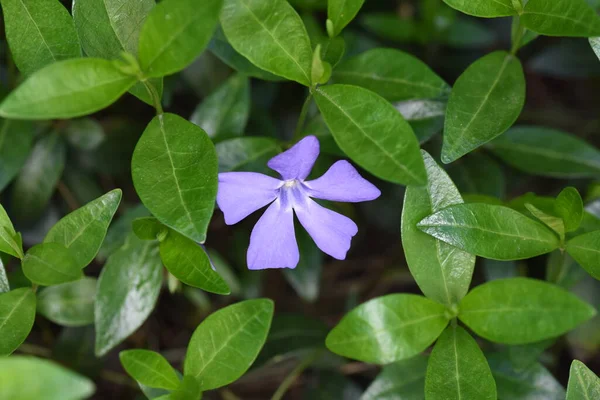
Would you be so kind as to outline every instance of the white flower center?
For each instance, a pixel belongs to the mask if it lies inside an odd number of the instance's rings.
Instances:
[[[283,187],[287,189],[293,188],[293,187],[297,185],[298,181],[299,180],[293,179],[292,180],[288,180],[284,181]]]

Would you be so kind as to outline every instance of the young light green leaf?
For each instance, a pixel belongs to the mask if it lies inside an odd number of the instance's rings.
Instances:
[[[355,162],[376,176],[395,183],[406,184],[425,184],[426,174],[418,143],[410,126],[391,104],[381,97],[367,89],[348,85],[327,85],[314,91],[315,99],[326,123],[340,148]]]
[[[223,0],[205,0],[200,8],[195,0],[167,0],[159,3],[151,10],[142,27],[139,40],[139,54],[140,64],[144,72],[151,77],[159,77],[173,74],[187,67],[206,47],[216,27]]]
[[[6,31],[6,36],[15,64],[24,75],[29,75],[50,64],[58,61],[81,56],[81,48],[77,34],[74,27],[73,21],[69,13],[59,1],[53,0],[1,0],[2,9]]]
[[[154,388],[160,388],[174,390],[179,387],[180,381],[174,369],[164,357],[158,353],[147,350],[136,349],[123,351],[118,354],[122,365],[129,375],[133,377],[136,381],[146,386]]]
[[[507,163],[516,168],[530,174],[562,178],[594,177],[600,175],[600,151],[577,137],[563,132],[547,128],[530,126],[515,127],[486,146],[497,156]]]
[[[25,255],[22,262],[22,268],[25,275],[31,282],[44,286],[48,286],[75,281],[82,278],[83,274],[81,268],[73,254],[64,245],[57,243],[42,243],[30,248]]]
[[[88,398],[95,392],[95,387],[92,381],[63,367],[56,363],[46,360],[28,356],[15,356],[8,358],[0,358],[0,398],[5,399],[34,400],[79,400]]]
[[[410,99],[418,99],[435,98],[449,91],[449,86],[424,63],[415,57],[396,49],[376,48],[342,62],[335,68],[332,78],[338,83],[350,84],[366,88],[376,93],[390,101],[400,101]]]
[[[513,0],[482,0],[478,1],[466,0],[443,0],[449,6],[466,14],[474,16],[487,18],[502,17],[517,15],[517,11],[513,5]],[[522,0],[516,0],[520,2]]]
[[[168,235],[168,228],[159,222],[156,218],[152,217],[144,217],[136,219],[132,222],[132,229],[135,234],[139,239],[144,240],[161,240],[160,235]]]
[[[5,293],[10,291],[10,287],[3,261],[1,257],[0,258],[0,294]]]
[[[333,26],[333,36],[339,35],[346,25],[353,20],[366,0],[328,0],[327,15]]]
[[[217,189],[217,173],[218,169],[216,153],[212,142],[202,129],[174,114],[167,113],[155,117],[146,128],[135,149],[132,160],[132,177],[137,192],[144,204],[160,222],[176,230],[197,242],[205,241],[207,227],[213,212]]]
[[[566,250],[570,256],[590,274],[593,278],[600,280],[600,231],[594,231],[577,236],[568,241],[566,245]]]
[[[45,243],[52,242],[61,244],[69,249],[79,267],[84,268],[95,258],[101,246],[113,217],[119,206],[122,196],[122,190],[116,189],[74,211],[63,218],[59,222],[53,226],[44,239]]]
[[[560,192],[556,199],[554,207],[557,214],[563,219],[566,231],[571,232],[577,230],[581,224],[583,217],[584,210],[583,205],[583,201],[577,189],[571,187],[567,187]]]
[[[592,7],[587,4],[585,0],[564,0],[549,2],[545,0],[529,0],[525,6],[524,11],[520,17],[522,24],[526,27],[538,33],[549,36],[566,36],[587,37],[600,36],[600,18]]]
[[[16,232],[10,219],[3,206],[0,203],[0,251],[18,258],[23,259],[23,254],[22,241],[20,235]]]
[[[424,400],[424,394],[425,378],[428,359],[424,356],[420,355],[410,359],[400,361],[384,366],[381,372],[361,396],[360,400]]]
[[[28,121],[23,121],[2,119],[0,122],[0,192],[4,189],[17,174],[26,161],[31,149],[35,133],[35,127]]]
[[[4,293],[0,293],[0,356],[8,356],[25,341],[31,330],[35,319],[36,305],[36,297],[34,292],[29,288],[20,288]],[[0,393],[2,389],[2,385],[0,385]]]
[[[64,119],[87,115],[107,107],[115,101],[136,82],[136,78],[125,74],[118,69],[111,61],[93,58],[78,58],[54,63],[38,71],[32,75],[23,83],[8,95],[0,105],[0,116],[13,119],[31,119],[35,120],[56,119]]]
[[[312,49],[308,35],[300,17],[288,2],[284,0],[272,0],[267,2],[260,0],[224,0],[223,8],[220,19],[223,30],[228,40],[236,51],[240,53],[258,67],[279,76],[296,81],[306,86],[311,84]]]
[[[593,372],[584,364],[578,360],[573,360],[571,365],[567,390],[566,400],[588,400],[600,398],[600,380],[597,375]]]
[[[72,282],[49,287],[44,289],[38,294],[37,311],[42,315],[54,323],[64,326],[75,327],[93,324],[94,320],[94,304],[96,292],[96,279],[87,277],[82,279]]]
[[[95,318],[96,339],[95,352],[97,356],[102,356],[120,343],[142,325],[155,306],[162,284],[162,266],[158,253],[158,246],[153,242],[140,240],[130,233],[124,246],[109,257],[100,275],[98,282],[94,314]]]
[[[469,66],[458,79],[453,88],[448,103],[444,131],[444,141],[442,151],[442,162],[447,163],[454,161],[485,143],[504,133],[515,122],[522,110],[525,100],[525,79],[522,66],[518,58],[503,51],[498,51],[487,55]]]
[[[189,343],[184,366],[185,375],[195,377],[200,384],[200,389],[204,391],[224,386],[234,381],[247,371],[254,361],[265,342],[270,326],[274,309],[274,303],[268,299],[257,299],[240,302],[222,309],[212,314],[203,321],[195,331]]]
[[[191,122],[201,127],[212,139],[216,141],[242,135],[246,126],[250,112],[250,92],[249,81],[247,77],[240,74],[236,74],[230,78],[214,92],[203,100],[196,108],[190,119]]]
[[[385,364],[413,357],[421,352],[431,345],[444,329],[448,323],[448,318],[445,307],[421,296],[409,294],[394,294],[373,299],[357,307],[348,313],[334,329],[327,336],[326,345],[330,350],[337,354],[365,362]]]
[[[559,239],[551,230],[542,224],[531,219],[508,207],[486,204],[474,203],[470,204],[453,205],[437,212],[422,220],[417,226],[424,232],[438,239],[478,256],[499,260],[513,260],[529,258],[550,252],[559,247]]]
[[[323,253],[321,252],[307,232],[303,230],[296,231],[296,237],[300,254],[300,260],[296,268],[292,269],[287,268],[283,270],[284,276],[288,282],[295,290],[299,297],[308,302],[315,302],[319,295],[323,258]]]
[[[561,242],[564,241],[565,235],[565,227],[564,223],[562,219],[549,214],[547,214],[530,203],[526,203],[525,206],[532,215],[554,231],[558,235],[561,240]]]
[[[266,166],[268,160],[278,154],[282,151],[281,147],[274,139],[259,137],[242,137],[227,140],[217,143],[215,147],[218,158],[219,167],[218,168],[219,172],[242,171],[261,172],[265,173],[269,170]]]
[[[495,280],[481,285],[472,290],[463,300],[460,305],[459,318],[463,322],[478,335],[493,342],[509,344],[523,344],[536,342],[561,335],[593,317],[597,313],[594,308],[569,292],[557,286],[538,280],[526,278],[511,278]]]
[[[469,288],[475,263],[475,256],[465,252],[451,245],[436,239],[422,232],[417,228],[417,224],[424,218],[450,205],[463,203],[461,195],[448,176],[429,154],[422,150],[428,179],[426,186],[410,186],[406,189],[402,214],[402,242],[408,266],[419,287],[428,298],[449,306],[456,304],[465,296]]]
[[[497,400],[496,385],[486,358],[475,340],[460,326],[454,325],[446,328],[435,344],[428,362],[427,372],[425,382],[425,395],[428,400],[439,400],[483,399]]]

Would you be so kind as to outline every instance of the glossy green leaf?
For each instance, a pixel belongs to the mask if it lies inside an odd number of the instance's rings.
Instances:
[[[566,243],[566,250],[571,257],[580,265],[593,277],[600,280],[600,231],[595,231],[574,237]]]
[[[543,0],[529,0],[525,6],[524,11],[520,17],[522,24],[533,31],[544,35],[553,36],[568,36],[585,37],[600,36],[600,18],[592,7],[587,4],[585,0],[561,0],[550,2]]]
[[[82,278],[83,274],[81,268],[73,254],[62,244],[49,242],[36,245],[29,249],[25,255],[22,262],[22,268],[26,277],[34,283],[44,286],[48,286],[75,281]]]
[[[357,307],[348,313],[328,335],[326,341],[326,346],[336,354],[366,362],[385,364],[413,357],[421,352],[431,345],[444,329],[448,323],[445,307],[421,296],[409,294],[394,294],[373,299]]]
[[[136,381],[146,386],[174,390],[180,386],[180,381],[174,369],[164,357],[158,353],[147,350],[136,349],[123,351],[118,354],[122,365],[129,375],[133,377]]]
[[[174,114],[167,113],[154,118],[146,128],[135,149],[132,160],[132,175],[135,188],[143,203],[159,221],[198,242],[205,241],[207,227],[213,212],[217,188],[217,159],[213,144],[202,129]]]
[[[459,204],[463,202],[460,194],[449,177],[430,155],[422,150],[428,178],[427,186],[410,186],[406,189],[402,214],[402,242],[408,266],[419,287],[426,296],[448,306],[458,303],[467,293],[471,281],[476,257],[451,245],[436,239],[422,232],[417,228],[417,224],[424,218],[450,205]]]
[[[75,259],[77,264],[81,268],[86,267],[96,256],[103,242],[110,223],[120,204],[122,193],[121,189],[116,189],[74,211],[63,218],[59,222],[53,226],[44,239],[45,243],[51,242],[61,244],[67,248]]]
[[[591,46],[598,58],[600,59],[600,37],[589,38],[590,44]]]
[[[7,277],[5,268],[4,263],[1,257],[0,258],[0,294],[5,293],[10,291],[10,285]]]
[[[491,281],[475,288],[462,300],[460,307],[459,318],[463,322],[478,335],[491,341],[509,344],[522,344],[535,342],[561,335],[593,317],[597,313],[594,308],[567,291],[557,286],[538,280],[526,278],[511,278]]]
[[[203,100],[196,108],[190,119],[191,122],[199,126],[214,140],[220,140],[242,135],[246,126],[250,112],[250,88],[248,78],[240,74],[236,74],[230,78],[214,92]]]
[[[7,39],[15,64],[24,75],[29,75],[42,68],[57,61],[81,56],[81,49],[78,37],[74,27],[73,21],[69,13],[61,3],[55,0],[1,0]]]
[[[459,49],[473,49],[488,48],[493,46],[497,40],[495,31],[490,28],[490,26],[474,19],[470,18],[465,18],[459,17],[448,29],[447,31],[443,31],[443,36],[439,39],[449,46]]]
[[[381,97],[367,89],[348,85],[327,85],[314,91],[315,99],[325,121],[340,148],[355,162],[376,176],[395,183],[406,184],[425,184],[426,174],[418,143],[410,126],[391,104]]]
[[[452,162],[505,132],[515,122],[522,110],[525,100],[525,78],[520,61],[514,56],[502,51],[496,51],[478,60],[466,69],[456,82],[453,88],[448,103],[444,131],[444,141],[442,151],[442,162],[447,163]]]
[[[53,119],[66,119],[90,114],[106,107],[114,102],[136,82],[136,78],[122,73],[111,61],[94,58],[78,58],[54,63],[38,71],[32,75],[6,97],[0,105],[0,116],[13,119],[32,119],[36,120]]]
[[[506,179],[502,168],[496,160],[487,154],[480,152],[474,152],[465,156],[448,166],[448,173],[455,183],[457,187],[462,194],[478,194],[496,197],[501,199],[505,197],[506,193]]]
[[[594,177],[600,173],[600,151],[577,137],[563,132],[543,127],[524,126],[513,128],[487,146],[501,159],[515,168],[531,174],[561,178]]]
[[[168,228],[159,222],[156,218],[152,217],[144,217],[136,219],[132,222],[132,229],[135,234],[139,239],[146,240],[160,240],[162,235],[166,236],[168,233]]]
[[[396,108],[409,123],[414,131],[415,135],[421,144],[429,140],[435,135],[441,132],[443,128],[446,105],[445,102],[430,100],[408,100],[410,101],[399,102],[394,104]]]
[[[35,319],[36,307],[36,297],[34,292],[29,288],[20,288],[4,293],[0,293],[0,356],[8,356],[24,342],[31,330]],[[0,391],[2,390],[1,384]]]
[[[560,192],[556,199],[555,206],[555,211],[564,221],[566,231],[571,232],[578,229],[582,221],[584,210],[583,205],[583,201],[577,189],[571,187],[567,187]]]
[[[194,376],[198,381],[202,391],[218,388],[234,381],[247,371],[254,361],[265,342],[270,326],[274,309],[274,303],[268,299],[257,299],[244,301],[227,307],[212,314],[203,321],[195,331],[189,343],[184,366],[185,375]]]
[[[465,0],[443,0],[449,6],[466,14],[474,16],[487,18],[502,17],[516,15],[517,13],[513,5],[513,0],[481,0],[477,1]],[[522,0],[516,0],[520,2]]]
[[[96,258],[103,261],[110,255],[119,249],[125,242],[127,237],[132,231],[132,223],[137,218],[145,217],[150,215],[149,211],[141,204],[138,204],[137,206],[127,209],[115,222],[110,225],[109,229]]]
[[[410,54],[395,49],[375,48],[340,63],[335,69],[332,77],[338,83],[350,84],[363,87],[370,90],[391,101],[398,101],[410,99],[416,99],[435,98],[449,91],[448,85],[424,63]]]
[[[18,173],[26,161],[31,149],[35,132],[35,128],[29,121],[8,120],[2,119],[0,122],[0,191],[2,191]]]
[[[272,0],[267,2],[260,0],[224,0],[223,8],[220,19],[223,30],[227,38],[234,49],[258,67],[279,76],[296,81],[306,86],[310,86],[311,80],[312,47],[305,28],[300,18],[294,9],[284,0]]]
[[[23,259],[23,253],[22,240],[19,234],[15,230],[11,220],[3,207],[0,203],[0,251],[18,258]]]
[[[46,288],[38,294],[37,307],[37,311],[42,315],[51,321],[60,325],[73,327],[89,325],[94,322],[94,304],[96,292],[96,279],[87,277],[83,279]]]
[[[487,204],[474,203],[450,206],[433,214],[419,222],[417,226],[424,232],[438,239],[478,256],[499,260],[512,260],[529,258],[550,252],[559,247],[559,239],[549,228],[507,207]]]
[[[360,400],[425,400],[424,394],[425,378],[428,360],[425,356],[417,356],[410,359],[400,361],[384,366],[382,370],[371,384],[365,391]]]
[[[309,302],[314,302],[318,299],[321,283],[322,268],[324,255],[323,254],[305,230],[296,231],[296,238],[300,254],[300,259],[296,268],[292,269],[287,268],[282,270],[287,281],[294,289],[300,298]]]
[[[15,356],[8,358],[0,358],[0,398],[5,399],[34,400],[79,400],[88,398],[95,392],[95,387],[92,381],[85,377],[69,370],[54,362],[29,356]]]
[[[461,326],[448,326],[437,341],[429,358],[425,383],[425,395],[428,400],[477,399],[482,399],[496,400],[497,398],[495,382],[486,359],[477,343]]]
[[[154,242],[138,240],[134,235],[130,234],[124,246],[109,257],[100,275],[98,282],[94,314],[95,318],[96,339],[95,352],[97,356],[102,356],[120,343],[141,326],[154,308],[161,288],[163,272],[162,266],[158,253],[158,247]]]
[[[279,144],[274,140],[270,138],[256,137],[242,137],[227,140],[217,143],[215,147],[218,158],[219,168],[219,172],[241,171],[260,172],[266,173],[268,170],[266,166],[269,159],[279,154],[282,150]]]
[[[537,219],[550,228],[558,235],[562,242],[565,236],[565,228],[564,223],[562,219],[545,213],[530,203],[526,203],[525,206],[530,213]]]
[[[366,0],[328,0],[327,16],[331,22],[332,20],[334,36],[339,35],[346,25],[353,20]]]
[[[600,398],[600,380],[597,375],[593,372],[584,364],[580,361],[574,360],[571,365],[566,397],[566,400],[588,400]]]

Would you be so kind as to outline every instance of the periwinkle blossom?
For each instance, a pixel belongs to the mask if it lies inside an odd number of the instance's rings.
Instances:
[[[356,224],[349,218],[320,205],[311,198],[342,202],[360,202],[373,200],[380,196],[380,190],[363,178],[348,161],[335,162],[323,176],[311,181],[306,180],[319,154],[319,140],[314,136],[307,136],[289,149],[269,160],[268,167],[279,173],[282,180],[258,173],[250,172],[232,172],[220,173],[217,200],[219,208],[223,211],[226,224],[231,225],[235,224],[262,207],[270,204],[252,230],[247,257],[248,268],[252,270],[271,268],[295,268],[299,261],[299,251],[295,236],[294,225],[294,212],[302,225],[323,252],[337,259],[344,260],[349,249],[352,237],[359,231]]]

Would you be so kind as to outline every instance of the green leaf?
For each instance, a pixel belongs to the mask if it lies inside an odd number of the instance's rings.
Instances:
[[[180,386],[180,381],[174,369],[164,357],[158,353],[147,350],[136,349],[123,351],[119,353],[120,361],[127,373],[140,383],[146,386],[174,390]]]
[[[404,360],[384,366],[381,373],[379,373],[375,379],[362,395],[361,400],[424,400],[424,394],[425,378],[428,359],[423,356],[417,356],[410,359]]]
[[[49,287],[41,291],[38,295],[37,311],[42,315],[51,321],[60,325],[73,327],[89,325],[94,322],[94,304],[96,293],[96,279],[87,277],[76,281]]]
[[[404,19],[400,18],[396,13],[385,13],[381,12],[379,13],[370,13],[362,15],[360,21],[366,30],[370,31],[376,35],[388,40],[399,42],[407,42],[414,39],[417,35],[418,27],[414,20],[408,18]]]
[[[567,391],[566,400],[589,400],[597,398],[600,398],[600,380],[597,375],[593,372],[584,364],[580,361],[574,360],[571,365]]]
[[[81,56],[81,49],[78,37],[74,27],[73,21],[69,13],[59,1],[53,0],[1,0],[6,32],[6,36],[14,62],[24,75],[29,75],[50,64],[58,61]]]
[[[20,235],[16,232],[10,219],[3,206],[0,203],[0,251],[18,258],[23,259],[23,254],[22,241]]]
[[[600,37],[589,38],[590,44],[591,46],[594,51],[600,60]]]
[[[521,22],[524,26],[538,33],[549,36],[566,36],[585,37],[600,36],[600,19],[594,9],[587,4],[585,0],[561,0],[550,2],[543,0],[529,0],[525,6],[524,11],[520,16]]]
[[[496,400],[497,398],[495,382],[486,359],[475,340],[462,327],[454,325],[447,327],[435,344],[428,362],[427,372],[425,382],[425,395],[428,400],[441,399],[445,400],[458,399],[485,399]]]
[[[216,27],[223,0],[205,0],[200,8],[195,0],[165,0],[156,5],[150,12],[142,27],[139,40],[139,58],[142,69],[149,77],[158,77],[172,74],[184,69],[196,59],[207,45]]]
[[[465,296],[469,288],[475,263],[474,256],[444,242],[438,240],[422,232],[417,228],[417,224],[424,218],[450,205],[459,204],[463,202],[460,194],[449,177],[428,153],[422,150],[428,178],[427,186],[410,186],[406,189],[402,211],[402,232],[401,237],[407,263],[412,275],[422,291],[428,298],[449,306],[456,304]]]
[[[77,149],[90,151],[96,149],[104,140],[106,136],[101,124],[92,118],[80,118],[82,119],[71,120],[65,129],[65,134],[69,143]]]
[[[97,259],[104,261],[110,255],[119,249],[125,242],[127,237],[132,231],[132,223],[137,218],[148,216],[150,214],[146,208],[141,204],[130,208],[110,226],[106,236],[98,253]]]
[[[215,147],[218,158],[219,167],[218,168],[219,172],[241,171],[260,172],[266,173],[270,170],[266,166],[269,159],[279,154],[282,150],[279,144],[274,140],[270,138],[258,137],[242,137],[227,140],[217,143]]]
[[[279,76],[296,81],[306,86],[311,84],[312,49],[308,35],[302,21],[294,9],[284,0],[272,0],[267,2],[260,0],[224,0],[224,4],[220,19],[223,30],[227,38],[234,49],[258,67]]]
[[[202,396],[201,389],[198,380],[191,376],[184,376],[179,387],[168,396],[166,400],[200,400]]]
[[[577,236],[568,241],[566,245],[566,250],[570,256],[590,274],[593,278],[600,280],[600,231],[594,231]]]
[[[10,291],[10,287],[5,268],[4,263],[1,257],[0,258],[0,294],[5,293]]]
[[[35,319],[36,305],[36,297],[31,288],[21,288],[0,294],[0,356],[8,356],[24,342],[31,330]],[[0,394],[2,389],[4,385],[0,385]]]
[[[73,254],[62,244],[49,242],[36,245],[29,249],[25,255],[22,262],[22,268],[25,275],[31,282],[44,286],[49,286],[78,280],[82,278],[83,274],[81,268]]]
[[[366,89],[348,85],[326,85],[314,91],[315,99],[326,123],[340,148],[354,161],[377,177],[399,184],[425,184],[426,174],[418,143],[410,126],[392,105],[376,94]]]
[[[33,222],[40,217],[49,201],[63,172],[66,156],[66,147],[64,141],[56,131],[41,137],[36,143],[27,160],[13,184],[11,195],[12,214],[16,220],[24,222]]]
[[[287,268],[283,270],[284,276],[288,282],[294,289],[300,298],[308,302],[315,302],[319,295],[323,261],[324,256],[307,232],[303,230],[296,231],[296,239],[298,244],[300,255],[300,259],[296,268],[292,269]]]
[[[30,152],[35,133],[34,125],[27,121],[9,120],[2,119],[0,122],[0,192],[4,189],[17,174],[25,163]]]
[[[501,199],[505,197],[506,193],[506,180],[501,165],[493,158],[482,152],[473,152],[448,166],[448,173],[455,183],[457,187],[462,194],[478,194],[496,197]]]
[[[227,284],[212,267],[209,259],[205,251],[198,244],[184,236],[174,231],[170,231],[165,239],[160,242],[160,255],[164,265],[169,271],[173,275],[185,284],[205,290],[214,293],[226,295],[231,293]]]
[[[144,217],[136,219],[132,222],[132,229],[135,234],[139,239],[144,240],[159,240],[161,239],[159,235],[164,235],[168,234],[168,229],[155,218],[153,217]]]
[[[447,5],[466,14],[474,16],[487,18],[502,17],[517,15],[517,12],[513,5],[513,0],[482,0],[478,1],[466,0],[443,0]],[[516,1],[521,2],[521,0]]]
[[[200,384],[200,390],[205,391],[224,386],[234,381],[247,371],[254,361],[265,342],[270,326],[274,309],[274,303],[268,299],[257,299],[240,302],[222,309],[212,314],[203,321],[195,331],[189,343],[184,366],[185,375],[195,377]]]
[[[16,356],[8,358],[0,358],[0,398],[5,399],[34,400],[79,400],[88,398],[95,392],[95,387],[92,381],[63,367],[56,363],[50,361],[28,356]]]
[[[141,326],[154,308],[161,288],[163,272],[162,266],[158,253],[158,247],[154,242],[138,240],[134,235],[130,234],[124,246],[109,257],[99,277],[98,282],[95,306],[95,321],[96,337],[95,352],[97,356],[102,356],[120,343]]]
[[[423,351],[432,344],[444,329],[448,323],[445,307],[421,296],[409,294],[394,294],[373,299],[357,307],[348,313],[334,329],[327,336],[326,345],[330,350],[337,354],[365,362],[385,364],[413,357]]]
[[[493,342],[512,344],[521,344],[537,342],[542,340],[559,336],[593,317],[597,313],[593,307],[567,291],[557,286],[538,280],[526,278],[512,278],[491,281],[475,288],[462,300],[460,307],[459,318],[463,322],[478,335]]]
[[[554,207],[556,212],[564,221],[566,231],[571,232],[577,230],[581,224],[583,217],[584,210],[583,205],[583,201],[577,189],[572,187],[564,188],[557,197]]]
[[[396,108],[409,123],[414,131],[415,135],[420,143],[426,142],[443,129],[446,104],[445,102],[429,100],[408,100],[410,101],[399,102],[394,104]]]
[[[522,110],[525,100],[525,79],[522,66],[518,58],[503,51],[497,51],[483,57],[468,67],[455,83],[448,102],[444,131],[444,141],[442,151],[442,162],[447,163],[454,161],[505,132],[515,122]]]
[[[547,128],[530,126],[515,127],[486,146],[497,156],[510,165],[520,170],[531,174],[561,178],[596,177],[600,172],[600,153],[597,149],[575,136],[559,131]]]
[[[346,25],[353,20],[366,0],[328,0],[327,17],[333,24],[333,28],[334,36],[339,35]]]
[[[135,149],[132,160],[132,175],[135,188],[143,203],[159,221],[198,242],[205,241],[207,227],[213,212],[217,189],[217,159],[213,144],[202,129],[174,114],[167,113],[155,117],[146,128]]]
[[[340,63],[335,69],[332,76],[336,83],[350,84],[366,88],[376,93],[390,101],[400,101],[410,99],[422,99],[439,97],[449,91],[449,86],[424,63],[415,57],[396,49],[376,48]]]
[[[93,58],[78,58],[54,63],[36,72],[7,96],[5,100],[0,104],[0,116],[13,119],[31,119],[35,120],[56,119],[64,119],[87,115],[105,108],[114,102],[136,82],[136,78],[122,73],[111,61]]]
[[[487,204],[474,203],[450,206],[429,216],[421,221],[417,226],[424,232],[438,239],[478,256],[499,260],[513,260],[529,258],[550,252],[559,247],[559,239],[549,228],[507,207]]]
[[[236,74],[230,78],[214,92],[203,100],[196,108],[190,119],[191,122],[199,126],[214,140],[220,140],[242,135],[246,126],[250,112],[250,89],[248,77],[240,74]]]
[[[530,203],[526,203],[525,206],[532,215],[554,231],[558,235],[561,240],[561,242],[564,241],[565,233],[565,228],[564,223],[562,219],[545,213]]]
[[[98,252],[106,235],[110,223],[119,206],[122,196],[122,191],[119,189],[115,189],[97,199],[74,211],[63,218],[53,226],[44,239],[44,243],[52,242],[61,244],[70,250],[80,268],[84,268],[94,259]]]

